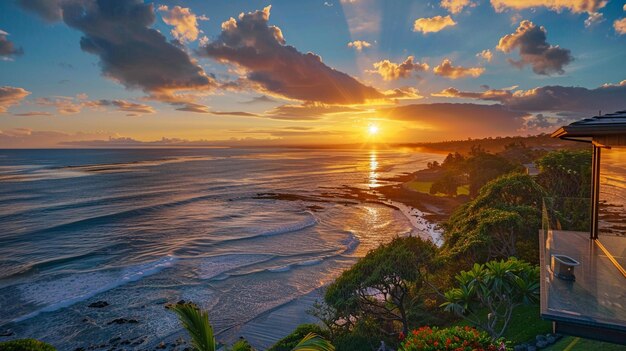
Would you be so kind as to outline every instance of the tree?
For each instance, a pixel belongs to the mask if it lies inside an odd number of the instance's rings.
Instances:
[[[460,185],[456,178],[450,171],[446,171],[443,176],[438,179],[432,183],[430,190],[429,189],[430,194],[434,195],[438,193],[442,193],[449,196],[456,196],[458,187]]]
[[[556,197],[571,197],[590,198],[591,172],[591,161],[592,155],[591,150],[557,150],[549,153],[536,161],[536,163],[540,170],[540,174],[537,177],[537,182],[543,186],[550,194]]]
[[[395,324],[399,324],[401,330],[406,334],[410,325],[419,314],[419,310],[422,302],[421,293],[430,266],[433,261],[436,249],[432,243],[424,241],[416,237],[397,238],[371,251],[350,269],[346,271],[332,284],[328,287],[324,298],[327,305],[336,312],[335,320],[341,320],[343,327],[348,328],[354,327],[361,320],[374,320],[379,327],[381,332],[386,335],[397,335],[398,331]]]
[[[469,178],[469,186],[470,196],[473,197],[477,196],[481,188],[490,181],[499,177],[517,170],[521,170],[521,165],[517,165],[510,162],[505,158],[500,156],[488,153],[482,149],[473,147],[469,157],[466,159],[465,168]]]
[[[441,305],[445,310],[452,312],[488,332],[494,340],[500,338],[507,329],[513,312],[520,305],[537,303],[539,299],[539,267],[514,258],[509,258],[508,260],[492,261],[485,264],[475,264],[470,271],[461,271],[455,278],[458,283],[457,287],[450,290],[445,293],[446,302]]]
[[[468,266],[476,262],[483,262],[493,259],[505,259],[511,256],[516,256],[534,262],[538,262],[538,231],[540,227],[541,211],[541,205],[545,192],[530,176],[522,174],[509,174],[496,179],[484,186],[476,198],[457,209],[445,224],[445,243],[442,251],[446,256]]]

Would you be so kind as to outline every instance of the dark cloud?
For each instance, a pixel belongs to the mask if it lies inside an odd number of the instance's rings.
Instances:
[[[119,111],[123,111],[133,113],[134,115],[141,114],[151,114],[156,112],[153,107],[149,106],[150,105],[136,103],[124,100],[98,100],[92,103],[98,106],[111,106],[115,107]]]
[[[23,54],[23,49],[15,47],[14,43],[7,39],[8,33],[0,29],[0,58],[10,58],[13,56],[18,56]]]
[[[510,109],[525,112],[553,112],[563,116],[578,117],[591,114],[595,114],[600,110],[607,112],[612,112],[626,108],[626,79],[618,84],[606,84],[597,88],[591,89],[580,87],[550,86],[539,87],[532,89],[515,91],[494,89],[481,92],[468,92],[460,91],[454,88],[449,88],[439,93],[433,95],[437,96],[458,97],[500,102]]]
[[[247,72],[247,79],[267,93],[302,101],[321,102],[329,104],[348,104],[363,103],[367,100],[383,98],[383,94],[371,87],[365,85],[348,75],[325,65],[320,57],[312,53],[303,54],[293,47],[285,44],[285,40],[279,27],[268,25],[270,6],[262,10],[241,15],[236,19],[232,18],[222,24],[222,31],[217,40],[200,49],[200,55],[238,66]]]
[[[34,116],[52,116],[52,114],[48,112],[40,111],[29,111],[31,112],[19,113],[15,113],[12,115],[17,116],[29,117]]]
[[[527,65],[531,65],[534,73],[543,75],[558,74],[564,74],[563,67],[574,60],[571,54],[570,50],[551,45],[547,41],[547,31],[543,26],[539,27],[535,25],[530,21],[524,20],[520,24],[515,33],[509,34],[501,38],[497,47],[498,50],[508,53],[516,49],[519,49],[520,60],[515,60],[509,59],[508,61],[515,66],[521,68]]]
[[[147,4],[140,0],[60,0],[50,1],[20,0],[21,7],[36,13],[45,19],[51,21],[62,19],[68,26],[80,30],[83,34],[80,44],[82,50],[96,55],[100,58],[100,66],[104,75],[130,88],[138,88],[150,93],[169,94],[181,90],[209,89],[215,85],[214,80],[208,76],[204,72],[178,44],[168,42],[163,35],[151,27],[155,21],[155,14],[152,2]]]

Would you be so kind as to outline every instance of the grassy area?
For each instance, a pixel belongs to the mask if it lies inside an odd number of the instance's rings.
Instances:
[[[602,351],[621,351],[626,350],[626,346],[596,341],[574,337],[564,337],[563,339],[551,346],[544,349],[544,351],[591,351],[595,350]]]
[[[408,189],[419,192],[429,194],[433,181],[411,181],[404,184]],[[469,195],[469,185],[462,185],[457,188],[457,195]],[[439,192],[436,196],[446,196],[440,193]]]

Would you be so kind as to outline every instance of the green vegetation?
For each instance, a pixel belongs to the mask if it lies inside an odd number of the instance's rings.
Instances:
[[[575,197],[590,198],[591,170],[591,163],[592,155],[591,150],[559,150],[547,154],[536,161],[537,165],[541,171],[537,178],[537,182],[553,196],[558,197]]]
[[[33,339],[20,339],[4,342],[0,342],[0,350],[5,351],[56,351],[56,349],[52,346],[43,342]]]
[[[492,351],[497,351],[502,344],[503,346],[503,341],[492,341],[488,334],[469,327],[461,327],[458,326],[441,329],[436,327],[422,327],[413,331],[403,340],[399,349],[401,351]]]
[[[576,337],[565,337],[553,345],[548,347],[543,350],[546,351],[589,351],[593,350],[612,351],[623,351],[625,346],[615,344],[591,340],[587,339],[583,339]]]
[[[302,324],[296,328],[293,332],[284,338],[280,340],[270,348],[266,351],[289,351],[293,349],[304,337],[311,333],[319,335],[325,338],[329,338],[330,334],[328,330],[324,329],[318,325],[314,324]]]
[[[195,304],[189,303],[171,305],[170,309],[177,314],[184,328],[188,333],[191,339],[191,344],[194,351],[213,351],[217,350],[217,346],[213,330],[208,318],[208,312],[199,309]],[[294,347],[289,350],[294,351],[335,351],[334,346],[328,341],[315,333],[309,332]],[[229,351],[255,351],[247,341],[242,339],[231,346],[226,348]]]
[[[529,175],[515,174],[506,175],[492,181],[482,188],[478,196],[455,211],[445,225],[445,242],[443,250],[444,255],[458,260],[460,270],[470,267],[476,262],[484,262],[494,259],[505,259],[512,256],[516,256],[533,263],[538,263],[538,231],[540,227],[542,198],[547,194]]]
[[[345,329],[354,328],[355,324],[365,321],[374,321],[382,335],[392,335],[397,334],[396,324],[406,334],[411,326],[423,315],[422,308],[425,284],[425,280],[433,264],[436,249],[434,245],[415,237],[398,238],[371,251],[351,268],[343,273],[337,280],[328,287],[324,298],[327,305],[334,309],[336,315],[331,317],[336,321],[342,321],[341,327]]]
[[[415,180],[405,183],[405,186],[409,189],[414,191],[437,196],[444,196],[449,195],[441,192],[436,192],[434,195],[431,191],[434,182],[430,181],[419,181]],[[469,195],[469,185],[465,184],[466,185],[458,185],[456,188],[456,192],[454,196],[465,195]]]
[[[178,304],[171,307],[171,310],[177,314],[185,330],[187,331],[191,338],[191,344],[194,349],[198,351],[215,351],[217,346],[212,327],[209,321],[207,311],[201,311],[196,305],[190,304]]]
[[[442,304],[446,311],[451,311],[464,319],[488,332],[494,340],[500,338],[507,330],[513,313],[518,306],[537,303],[539,299],[539,268],[511,257],[506,261],[491,261],[485,264],[475,264],[470,271],[462,271],[455,277],[459,285],[445,293],[446,302]],[[486,319],[482,312],[487,311]]]

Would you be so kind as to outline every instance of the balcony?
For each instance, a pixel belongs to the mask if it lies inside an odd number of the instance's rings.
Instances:
[[[540,234],[541,296],[541,312],[542,318],[554,321],[556,331],[591,338],[622,343],[626,342],[626,270],[626,237],[619,234],[605,234],[601,231],[596,239],[592,239],[590,234],[591,200],[578,198],[545,198],[543,206],[543,225]]]

